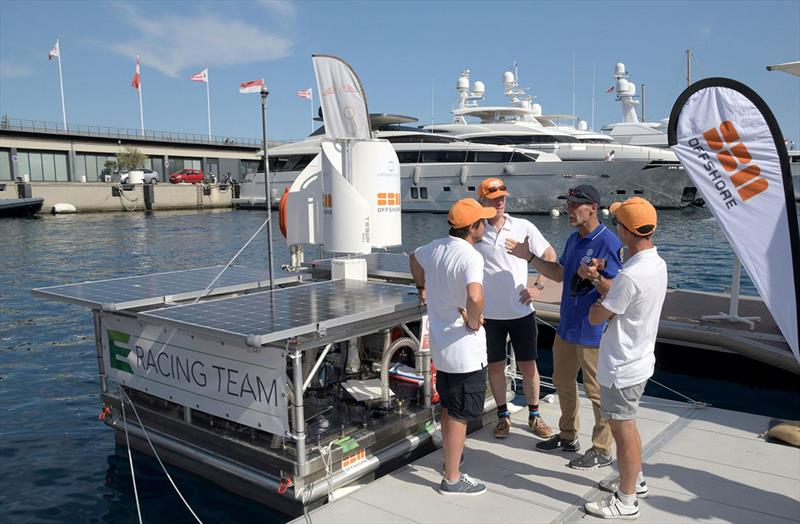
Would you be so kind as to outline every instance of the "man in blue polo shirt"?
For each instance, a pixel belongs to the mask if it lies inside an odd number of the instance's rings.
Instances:
[[[600,197],[598,191],[591,185],[580,185],[566,194],[568,220],[577,229],[568,239],[558,262],[548,262],[529,252],[527,241],[519,242],[508,240],[506,246],[510,253],[527,260],[545,277],[563,284],[560,308],[560,321],[553,346],[553,382],[558,394],[561,410],[559,425],[560,433],[536,445],[537,450],[547,452],[555,451],[578,452],[581,448],[577,437],[579,428],[577,373],[582,370],[584,389],[593,406],[595,422],[592,434],[592,446],[585,454],[570,461],[569,466],[576,469],[589,470],[611,465],[613,461],[611,454],[612,437],[609,425],[601,416],[599,385],[597,379],[597,370],[600,340],[606,323],[594,326],[587,321],[590,306],[609,291],[611,282],[621,267],[622,244],[615,234],[599,221]],[[588,265],[601,269],[595,278],[589,280],[587,270]]]

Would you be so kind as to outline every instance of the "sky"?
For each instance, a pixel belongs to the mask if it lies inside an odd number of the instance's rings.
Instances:
[[[299,89],[314,88],[314,112],[318,104],[311,54],[335,54],[351,64],[363,82],[370,112],[411,115],[425,124],[449,122],[457,100],[455,85],[461,71],[471,69],[471,81],[480,80],[487,86],[483,105],[506,105],[501,76],[517,61],[521,87],[527,87],[546,114],[572,114],[574,93],[575,113],[591,124],[593,96],[595,101],[594,128],[623,119],[620,104],[605,90],[613,84],[614,64],[624,62],[638,91],[646,83],[646,118],[652,121],[667,117],[675,100],[686,86],[686,50],[691,48],[693,80],[715,76],[731,77],[753,88],[771,107],[785,136],[800,144],[800,77],[765,70],[765,66],[800,59],[800,0],[770,1],[503,2],[499,1],[250,1],[108,2],[0,0],[0,113],[12,118],[58,122],[62,121],[58,62],[46,58],[57,37],[60,41],[66,114],[68,123],[138,129],[140,125],[138,92],[131,86],[136,57],[140,54],[144,125],[147,130],[208,134],[206,86],[188,78],[208,67],[212,135],[255,138],[261,137],[260,97],[237,93],[240,82],[264,78],[270,90],[267,119],[270,139],[299,139],[310,133],[311,102],[296,95]]]

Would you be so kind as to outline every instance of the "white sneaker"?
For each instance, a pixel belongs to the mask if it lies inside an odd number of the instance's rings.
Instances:
[[[614,519],[633,520],[638,519],[640,514],[637,500],[633,506],[628,506],[623,503],[615,493],[599,501],[586,503],[584,507],[586,513],[600,518],[609,519]]]
[[[619,478],[612,480],[602,480],[598,482],[598,487],[603,490],[612,493],[616,493],[619,489]],[[642,499],[647,497],[649,493],[648,487],[645,480],[636,485],[635,492],[637,499]]]

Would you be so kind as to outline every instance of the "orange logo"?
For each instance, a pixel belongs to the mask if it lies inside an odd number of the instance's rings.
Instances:
[[[400,193],[377,193],[377,202],[378,206],[393,206],[401,204],[401,198]]]
[[[717,159],[726,171],[731,174],[730,178],[737,190],[743,202],[764,191],[768,188],[768,181],[760,176],[760,167],[752,161],[752,157],[745,144],[741,142],[740,137],[732,121],[725,121],[717,128],[713,128],[707,131],[703,135],[709,147],[717,153]]]
[[[332,208],[332,195],[330,194],[323,194],[323,198],[322,203],[324,208]]]

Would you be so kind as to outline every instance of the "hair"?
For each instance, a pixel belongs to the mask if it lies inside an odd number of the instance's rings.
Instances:
[[[456,238],[466,239],[468,235],[470,230],[477,228],[482,221],[482,219],[480,219],[475,222],[467,226],[460,228],[456,228],[451,225],[449,232],[449,236],[458,237]]]

